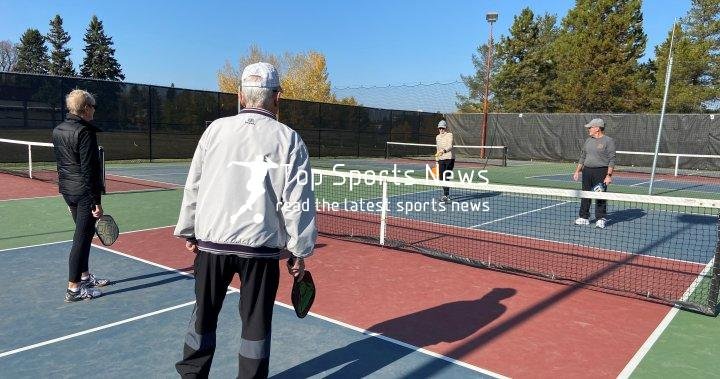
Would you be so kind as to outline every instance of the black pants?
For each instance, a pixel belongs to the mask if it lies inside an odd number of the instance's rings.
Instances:
[[[176,364],[177,371],[184,378],[207,378],[209,373],[216,346],[216,333],[218,317],[229,285],[235,273],[239,274],[241,283],[239,309],[242,323],[238,378],[268,378],[271,333],[272,313],[279,282],[279,264],[277,259],[243,258],[233,255],[222,255],[199,251],[195,258],[194,266],[196,303],[188,329],[183,351],[183,359]]]
[[[69,257],[69,276],[68,281],[74,283],[81,282],[81,273],[89,271],[89,254],[92,240],[95,230],[95,219],[91,213],[95,203],[94,199],[90,196],[74,195],[63,195],[64,199],[70,210],[76,226],[73,238],[73,243]]]
[[[584,167],[582,171],[582,189],[585,191],[590,191],[596,185],[603,182],[608,172],[608,167]],[[595,213],[596,219],[606,218],[607,205],[605,200],[596,200]],[[591,199],[583,198],[581,201],[579,216],[583,218],[589,219]]]
[[[442,181],[443,180],[449,180],[449,174],[450,176],[454,167],[455,159],[446,159],[444,160],[439,160],[438,163],[439,168],[438,173]],[[449,187],[443,187],[443,192],[444,196],[449,196]]]

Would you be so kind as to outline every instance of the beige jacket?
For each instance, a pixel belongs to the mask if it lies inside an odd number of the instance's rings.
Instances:
[[[454,145],[453,140],[453,134],[449,132],[444,133],[446,134],[438,134],[436,137],[436,145],[438,151],[444,150],[446,152],[435,159],[438,160],[455,159]]]

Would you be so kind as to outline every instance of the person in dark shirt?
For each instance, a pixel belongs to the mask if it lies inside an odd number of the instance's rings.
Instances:
[[[590,191],[597,185],[602,183],[605,187],[612,182],[612,175],[615,163],[616,150],[614,140],[610,137],[604,134],[605,125],[603,119],[599,118],[595,118],[585,125],[590,136],[585,142],[583,146],[578,164],[573,176],[573,180],[577,181],[582,171],[582,190],[586,191]],[[599,228],[605,228],[606,222],[607,205],[605,200],[597,200],[596,201],[596,207],[595,211],[596,221],[595,226]],[[589,225],[590,205],[592,199],[582,198],[579,216],[575,221],[576,225]]]
[[[94,116],[96,103],[94,97],[84,90],[77,89],[70,92],[65,99],[68,113],[64,122],[58,125],[53,131],[54,150],[57,166],[59,189],[68,207],[76,226],[69,258],[69,273],[68,286],[65,296],[65,302],[72,302],[92,299],[103,295],[97,288],[109,284],[108,280],[95,277],[89,270],[89,254],[95,227],[95,219],[102,216],[101,195],[103,187],[96,132],[100,130],[90,123]]]

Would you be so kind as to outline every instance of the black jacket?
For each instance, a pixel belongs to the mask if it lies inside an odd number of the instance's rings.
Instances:
[[[80,117],[73,114],[68,114],[65,121],[57,126],[53,131],[54,154],[56,159],[59,183],[59,192],[66,195],[79,195],[92,196],[96,204],[100,204],[103,187],[99,154],[96,133],[100,130]]]

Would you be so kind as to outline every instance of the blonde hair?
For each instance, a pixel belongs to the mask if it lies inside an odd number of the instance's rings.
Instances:
[[[66,106],[69,112],[73,114],[79,114],[86,106],[90,105],[95,106],[95,100],[92,94],[84,90],[79,89],[75,89],[70,92],[66,97]]]

